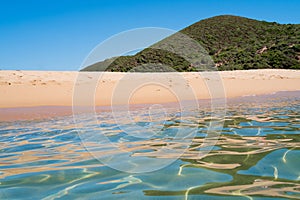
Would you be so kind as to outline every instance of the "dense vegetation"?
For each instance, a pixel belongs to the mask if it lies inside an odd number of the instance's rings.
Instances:
[[[300,69],[300,24],[280,24],[272,22],[259,21],[241,17],[225,15],[226,16],[218,16],[200,21],[180,31],[180,32],[192,38],[201,44],[213,60],[218,70],[252,69],[269,68]],[[122,56],[116,59],[109,59],[92,65],[82,70],[85,71],[128,71],[138,66],[141,66],[138,71],[165,71],[161,65],[167,65],[178,71],[197,71],[198,69],[192,64],[185,59],[171,52],[152,48],[148,48],[132,56]],[[145,65],[148,63],[160,63],[160,65]],[[165,42],[163,40],[157,44]]]

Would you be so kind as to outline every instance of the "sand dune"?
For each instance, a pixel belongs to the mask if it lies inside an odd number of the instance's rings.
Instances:
[[[195,99],[228,98],[266,94],[270,94],[281,91],[295,91],[300,90],[300,71],[292,70],[277,70],[271,69],[269,70],[231,71],[215,72],[189,73],[119,73],[77,72],[37,71],[0,71],[0,121],[7,121],[48,118],[72,114],[72,105],[81,106],[106,106],[124,104],[143,104],[148,103],[155,104]]]
[[[206,99],[225,96],[228,98],[250,95],[255,95],[272,93],[280,91],[291,91],[300,90],[300,71],[294,70],[284,70],[267,69],[263,70],[233,71],[193,73],[125,73],[67,72],[45,71],[0,71],[0,89],[1,95],[0,104],[0,108],[17,107],[46,106],[72,106],[73,93],[74,89],[79,96],[92,99],[98,106],[114,104],[139,103],[160,103],[191,99],[195,98],[200,99]],[[84,105],[85,100],[81,101]]]

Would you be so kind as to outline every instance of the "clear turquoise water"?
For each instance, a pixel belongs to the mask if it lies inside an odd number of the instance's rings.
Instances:
[[[98,115],[99,123],[91,123],[89,114],[80,116],[81,122],[75,126],[72,116],[34,121],[0,122],[0,199],[300,199],[300,96],[298,92],[290,95],[244,98],[229,101],[223,131],[214,147],[201,146],[206,135],[206,130],[210,121],[207,117],[207,113],[185,113],[184,118],[179,119],[175,109],[172,117],[162,120],[158,111],[156,117],[150,122],[143,119],[145,113],[141,112],[134,113],[139,126],[145,127],[145,134],[150,125],[162,131],[148,138],[142,137],[136,137],[121,130],[124,125],[126,130],[134,131],[128,123],[117,124],[108,113],[103,112]],[[114,166],[125,166],[132,157],[135,165],[140,165],[149,170],[155,163],[160,163],[168,160],[172,161],[164,167],[154,171],[139,173],[130,173],[119,171],[103,164],[102,160]],[[179,129],[190,130],[197,127],[197,131],[188,145],[185,140],[174,140],[173,136]],[[162,151],[163,146],[168,146],[175,149],[186,149],[181,155],[172,152]],[[111,143],[106,143],[99,141],[99,135],[105,135]],[[112,148],[108,144],[118,144],[122,150],[127,150],[125,155],[120,149]],[[88,127],[89,132],[84,135],[77,134],[84,127]],[[205,155],[199,158],[200,153],[208,149],[212,150]],[[184,123],[183,127],[178,125]]]

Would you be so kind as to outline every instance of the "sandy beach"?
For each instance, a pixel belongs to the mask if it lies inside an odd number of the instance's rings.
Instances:
[[[0,104],[0,108],[18,108],[42,106],[72,106],[73,100],[73,91],[76,91],[77,96],[89,99],[88,102],[93,103],[97,106],[108,106],[112,104],[128,104],[163,103],[193,99],[206,99],[222,97],[230,98],[265,94],[269,94],[281,91],[295,91],[300,90],[300,71],[294,70],[265,69],[261,70],[231,71],[193,73],[113,73],[107,72],[103,73],[99,72],[69,72],[47,71],[0,71],[0,91],[1,95]],[[86,104],[86,100],[77,100],[73,101],[78,105],[82,102],[82,105]],[[0,120],[6,117],[3,111]],[[14,109],[14,113],[18,113],[18,109]]]

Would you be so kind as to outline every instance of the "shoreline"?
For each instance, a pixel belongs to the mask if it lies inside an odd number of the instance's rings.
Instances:
[[[300,90],[300,70],[266,69],[259,70],[246,70],[207,72],[157,73],[136,73],[102,72],[38,71],[0,71],[0,110],[8,108],[21,115],[30,115],[28,110],[35,107],[72,107],[73,103],[80,106],[93,105],[94,101],[96,106],[124,105],[125,104],[156,104],[176,102],[194,99],[201,100],[215,98],[224,98],[229,99],[239,97],[243,97],[276,93],[282,91],[296,91]],[[56,112],[63,112],[49,110],[41,115],[50,115],[55,116]],[[0,117],[0,121],[5,120],[5,113],[1,112]],[[77,97],[73,99],[74,84]],[[20,114],[21,108],[27,108],[22,113]]]
[[[34,106],[32,107],[24,107],[4,108],[0,108],[0,122],[28,121],[37,120],[54,119],[60,117],[69,116],[73,115],[73,106]],[[275,93],[269,94],[265,94],[248,96],[234,97],[226,99],[226,106],[236,105],[242,103],[254,103],[258,104],[265,103],[268,101],[275,101],[283,98],[288,99],[300,97],[300,90],[295,91],[280,91]],[[95,106],[95,112],[97,113],[111,111],[111,106]],[[202,108],[206,108],[210,106],[210,99],[198,99],[199,106],[205,106]],[[177,105],[176,102],[170,102],[168,103],[162,103],[162,106],[169,107],[173,107]],[[141,107],[145,108],[152,104],[135,104],[131,109],[135,107],[137,108]],[[122,107],[127,105],[117,105]],[[87,109],[87,112],[90,112],[90,109]]]

